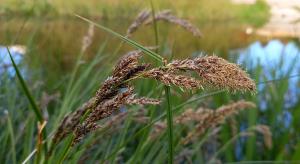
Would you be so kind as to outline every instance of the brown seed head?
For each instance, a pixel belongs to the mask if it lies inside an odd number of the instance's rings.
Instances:
[[[184,112],[178,116],[176,117],[174,122],[178,124],[186,124],[190,122],[203,122],[209,115],[213,114],[214,111],[211,109],[200,108],[195,111],[192,109],[188,109]]]
[[[230,63],[223,59],[216,56],[210,56],[208,57],[197,58],[196,57],[195,62],[198,66],[198,70],[195,70],[198,74],[203,80],[204,81],[208,83],[221,88],[225,88],[229,89],[233,91],[248,91],[255,92],[256,88],[255,84],[253,80],[249,78],[248,74],[239,68],[237,65]]]
[[[256,107],[256,106],[253,102],[241,100],[224,106],[222,106],[216,110],[217,114],[217,115],[226,117],[229,116],[234,115],[232,114],[236,114],[240,111],[238,110],[251,109],[252,109]]]
[[[55,143],[55,144],[59,142],[63,139],[69,134],[73,132],[80,121],[80,118],[86,113],[88,109],[92,109],[95,104],[96,99],[94,97],[87,102],[85,103],[79,108],[72,113],[65,116],[63,120],[58,128],[55,133],[53,139],[53,143]]]
[[[105,99],[108,99],[116,95],[119,89],[123,87],[123,86],[127,84],[123,82],[134,76],[140,72],[144,71],[148,66],[149,65],[138,65],[138,59],[141,55],[141,51],[131,51],[122,57],[115,67],[113,74],[111,77],[107,78],[107,80],[103,83],[101,88],[96,92],[97,101],[100,102]]]
[[[247,102],[247,101],[242,100],[237,102],[229,104],[230,105],[223,106],[214,111],[210,113],[204,110],[202,111],[205,112],[205,117],[204,115],[202,119],[196,126],[196,130],[189,133],[185,139],[183,141],[184,144],[186,144],[192,140],[197,136],[200,136],[205,133],[205,131],[213,127],[215,127],[224,123],[226,119],[227,118],[232,116],[236,114],[240,111],[246,109],[250,109],[255,107],[255,104],[251,102]],[[201,114],[200,111],[198,114],[202,115]]]
[[[137,50],[135,51],[131,51],[124,55],[119,61],[116,65],[114,70],[113,72],[113,76],[115,77],[119,77],[123,74],[129,69],[132,68],[138,64],[138,59],[141,57],[142,53],[141,51]]]
[[[166,21],[171,23],[182,27],[189,32],[190,32],[196,37],[202,37],[202,34],[198,28],[187,20],[181,18],[175,17],[177,16],[172,15],[170,10],[164,10],[162,11],[157,13],[155,16],[156,21],[163,20],[161,21]],[[153,23],[153,19],[151,19],[149,18],[145,23],[145,24],[149,24]]]
[[[131,25],[129,27],[127,30],[127,37],[130,37],[132,34],[133,33],[147,20],[150,16],[150,10],[142,10],[138,15]]]
[[[131,97],[133,92],[133,88],[129,88],[124,92],[118,93],[116,96],[111,99],[102,102],[92,111],[91,112],[83,123],[76,126],[76,129],[74,133],[75,137],[75,139],[73,143],[74,144],[78,142],[86,135],[92,131],[96,130],[99,126],[95,123],[98,121],[105,118],[110,117],[113,113],[120,109],[121,106],[126,104],[127,99]]]
[[[178,75],[171,71],[166,71],[162,69],[156,68],[154,69],[152,69],[143,73],[143,76],[147,78],[152,78],[157,80],[165,84],[166,85],[173,85],[181,87],[188,89],[193,89],[197,88],[202,87],[199,81],[191,77],[182,75]]]
[[[154,15],[156,16],[153,17],[155,18],[151,17],[151,13],[150,10],[143,10],[143,11],[139,13],[135,20],[133,22],[129,27],[127,31],[127,37],[129,37],[135,32],[136,32],[139,27],[143,25],[148,25],[154,22],[154,20],[157,21],[165,21],[182,27],[189,32],[190,32],[196,37],[202,37],[202,34],[198,28],[187,20],[179,18],[171,14],[171,10],[163,10]]]
[[[272,133],[269,127],[270,126],[262,125],[258,125],[254,127],[254,128],[257,132],[262,134],[263,136],[264,141],[265,145],[268,149],[271,149],[272,147],[272,142],[273,144],[272,137]]]
[[[232,91],[245,91],[256,92],[256,87],[254,81],[250,78],[249,78],[248,74],[238,67],[236,64],[230,63],[223,59],[216,56],[206,56],[204,57],[198,57],[194,59],[176,60],[172,62],[167,65],[170,69],[187,70],[193,70],[201,77],[201,81],[214,87],[230,89]]]
[[[84,53],[87,49],[92,43],[93,38],[94,34],[94,25],[92,24],[90,24],[86,35],[83,37],[82,42],[81,53]]]
[[[133,88],[129,88],[124,92],[118,93],[116,96],[111,99],[108,100],[103,102],[96,107],[89,116],[86,120],[88,122],[95,122],[104,118],[111,116],[111,115],[114,111],[119,109],[122,105],[125,105],[128,99],[132,96],[133,92]]]
[[[137,98],[134,96],[133,96],[127,100],[127,104],[129,104],[130,106],[130,104],[145,105],[149,104],[156,105],[160,104],[162,102],[159,100],[145,97]]]

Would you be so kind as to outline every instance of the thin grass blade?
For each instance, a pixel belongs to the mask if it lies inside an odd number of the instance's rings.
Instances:
[[[13,65],[13,67],[16,72],[16,74],[20,82],[22,88],[32,107],[32,109],[40,123],[42,123],[44,120],[41,112],[38,107],[29,90],[22,76],[21,75],[19,70],[14,60],[8,47],[6,47],[8,53],[10,57],[11,61]]]

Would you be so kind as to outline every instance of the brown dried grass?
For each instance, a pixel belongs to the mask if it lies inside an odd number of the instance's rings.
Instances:
[[[236,102],[220,107],[219,108],[215,110],[204,108],[199,108],[196,110],[188,109],[186,110],[174,119],[176,121],[174,121],[176,125],[186,125],[192,122],[195,127],[196,128],[194,130],[189,132],[188,134],[182,141],[183,145],[193,141],[196,137],[201,136],[208,130],[217,126],[224,124],[225,120],[237,114],[242,110],[255,108],[255,104],[252,104],[254,103],[242,100],[237,102]],[[159,122],[154,125],[154,130],[152,135],[151,133],[151,138],[153,139],[160,135],[166,128],[166,123],[164,122]]]
[[[147,25],[151,24],[155,21],[165,21],[175,25],[177,25],[183,28],[187,31],[193,34],[193,36],[198,37],[202,37],[202,34],[198,28],[187,20],[185,19],[183,19],[171,14],[171,10],[166,9],[168,10],[163,10],[155,14],[154,17],[152,16],[150,10],[143,10],[138,14],[136,18],[127,30],[127,32],[126,36],[129,37],[135,32],[143,25]]]
[[[219,88],[224,88],[228,89],[232,91],[240,91],[247,92],[245,91],[256,92],[256,87],[254,82],[249,76],[246,72],[241,69],[235,64],[229,62],[219,57],[215,56],[206,56],[202,57],[198,57],[193,59],[178,60],[174,60],[166,66],[170,69],[180,70],[184,71],[188,70],[196,72],[201,78],[202,84],[208,84],[211,86]]]
[[[143,76],[147,78],[152,78],[157,80],[165,84],[166,85],[170,86],[171,84],[176,86],[183,87],[187,89],[190,89],[202,87],[199,81],[195,79],[192,77],[182,75],[178,75],[171,71],[166,71],[162,69],[156,68],[154,69],[152,69],[144,73]]]
[[[206,110],[203,111],[204,115],[201,121],[196,124],[195,130],[190,132],[184,140],[183,138],[183,143],[186,144],[190,142],[196,138],[197,136],[201,136],[202,135],[209,129],[217,126],[223,124],[227,118],[231,117],[236,114],[243,110],[248,109],[252,109],[256,107],[254,103],[242,100],[237,102],[236,102],[223,106],[219,108],[214,111],[209,112]],[[202,115],[201,112],[200,115]]]

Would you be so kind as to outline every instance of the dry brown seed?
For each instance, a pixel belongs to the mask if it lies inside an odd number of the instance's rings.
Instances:
[[[177,17],[171,14],[170,10],[164,10],[162,11],[157,13],[155,16],[156,21],[162,20],[165,21],[172,23],[176,25],[178,25],[182,27],[186,30],[190,32],[196,37],[202,37],[202,34],[198,28],[187,20],[180,18]],[[153,19],[149,18],[145,23],[146,24],[148,24],[153,23]]]
[[[92,40],[94,35],[94,24],[90,24],[86,35],[83,37],[82,42],[81,53],[84,53],[91,44],[92,44]]]
[[[96,122],[102,119],[109,117],[115,112],[120,109],[121,106],[126,104],[127,99],[131,96],[133,92],[133,88],[129,88],[124,92],[118,93],[116,96],[111,99],[105,101],[100,104],[93,110],[91,112],[83,123],[79,125],[78,124],[74,133],[75,135],[75,139],[73,143],[74,144],[80,141],[84,136],[98,128]]]
[[[129,27],[127,30],[127,37],[129,37],[144,23],[150,16],[150,10],[142,10],[138,15],[131,25]]]
[[[116,95],[119,89],[123,87],[123,85],[127,85],[123,82],[131,78],[140,72],[144,71],[148,66],[149,65],[138,65],[138,59],[141,55],[141,51],[131,51],[122,57],[115,67],[114,71],[113,72],[113,76],[109,77],[102,85],[102,87],[98,90],[96,94],[97,100],[97,104],[102,101],[106,99],[108,99]]]
[[[156,105],[160,104],[161,101],[159,100],[145,97],[137,98],[134,96],[133,96],[127,100],[127,104],[129,104],[130,106],[130,104],[145,105],[149,104]]]
[[[255,130],[263,135],[264,142],[267,148],[270,149],[272,148],[272,142],[273,144],[272,137],[272,133],[269,127],[265,125],[258,125],[254,127]]]
[[[119,74],[124,74],[124,72],[127,71],[123,69],[130,69],[138,64],[138,59],[141,57],[142,53],[141,51],[137,50],[135,51],[131,51],[124,55],[119,61],[116,65],[115,68],[113,72],[113,76],[116,77],[120,77],[121,75]]]
[[[53,138],[53,143],[55,144],[59,142],[69,134],[73,132],[80,121],[80,118],[90,109],[92,109],[95,104],[96,99],[95,98],[91,98],[88,102],[82,105],[82,106],[72,113],[65,116],[63,120],[56,131]]]
[[[176,60],[168,64],[167,67],[170,69],[186,70],[190,70],[194,71],[201,77],[201,81],[214,87],[223,88],[228,89],[232,91],[247,91],[254,92],[256,91],[256,87],[254,82],[249,76],[246,72],[239,68],[236,64],[230,63],[223,59],[219,57],[215,56],[206,56],[204,57],[198,57],[194,59]]]
[[[195,111],[191,109],[188,109],[184,112],[178,116],[173,120],[175,120],[174,122],[178,124],[187,124],[187,123],[192,121],[195,122],[199,122],[197,123],[203,122],[203,120],[209,116],[207,115],[211,115],[214,111],[211,109],[200,108]]]
[[[154,22],[155,19],[155,21],[166,21],[176,25],[178,25],[182,27],[186,30],[190,32],[196,37],[202,37],[202,34],[198,28],[187,20],[179,18],[171,14],[171,10],[163,10],[154,15],[154,19],[151,16],[151,14],[150,10],[143,10],[143,11],[139,13],[137,17],[129,27],[127,31],[127,37],[129,37],[135,32],[136,32],[139,27],[143,25],[143,24],[148,25]]]
[[[125,105],[128,99],[132,96],[133,92],[133,88],[129,88],[124,92],[118,93],[116,96],[100,104],[94,109],[86,120],[88,122],[95,122],[99,120],[110,116],[114,111],[119,109],[122,105]]]
[[[196,130],[189,133],[185,139],[183,141],[184,144],[186,144],[192,140],[197,136],[201,136],[204,132],[210,128],[211,128],[224,123],[226,119],[227,118],[232,116],[236,114],[240,111],[246,109],[250,109],[255,107],[255,105],[254,103],[242,100],[241,101],[235,102],[221,107],[209,114],[202,118],[204,119],[196,125]]]
[[[193,89],[202,87],[200,83],[200,82],[195,79],[194,78],[182,75],[177,75],[173,72],[163,70],[163,69],[156,68],[151,70],[150,70],[143,73],[143,76],[147,78],[152,78],[157,80],[165,84],[166,85],[173,85],[189,89]]]

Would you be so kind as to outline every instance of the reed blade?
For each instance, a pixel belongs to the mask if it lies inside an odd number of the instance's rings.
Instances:
[[[16,73],[17,77],[18,78],[22,88],[26,96],[29,101],[31,106],[32,106],[32,109],[40,123],[42,123],[44,120],[41,112],[38,107],[25,82],[25,81],[22,76],[14,60],[8,47],[6,47],[8,53],[14,69]]]

